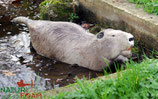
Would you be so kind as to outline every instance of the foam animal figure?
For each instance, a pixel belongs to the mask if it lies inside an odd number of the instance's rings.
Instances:
[[[118,60],[128,61],[128,57],[132,56],[131,55],[131,48],[134,44],[134,42],[133,35],[129,33],[121,31],[121,30],[106,29],[102,31],[95,35],[91,33],[88,32],[80,26],[74,23],[68,22],[53,21],[33,20],[29,19],[25,17],[17,17],[12,20],[14,22],[22,23],[26,24],[29,29],[32,44],[37,53],[46,57],[51,58],[55,58],[60,61],[65,63],[72,64],[76,64],[83,67],[91,69],[91,70],[100,71],[105,68],[106,68],[108,64],[110,65],[113,61]]]

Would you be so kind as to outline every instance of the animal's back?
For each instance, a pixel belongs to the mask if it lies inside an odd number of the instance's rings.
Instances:
[[[12,21],[18,23],[22,23],[26,24],[29,29],[30,30],[31,30],[30,34],[31,33],[35,35],[44,35],[42,34],[49,35],[47,34],[51,35],[55,35],[60,38],[63,38],[59,36],[63,35],[61,36],[65,37],[76,38],[80,39],[85,40],[90,37],[95,35],[92,35],[94,34],[89,33],[84,29],[80,26],[76,24],[69,22],[64,22],[58,21],[60,22],[56,21],[57,22],[51,21],[36,20],[32,20],[25,17],[17,17],[12,20]],[[37,33],[39,34],[36,34]]]
[[[96,39],[95,35],[90,33],[85,30],[80,26],[76,24],[68,22],[60,22],[42,21],[40,20],[36,21],[21,17],[17,18],[16,17],[15,21],[19,21],[22,23],[26,24],[29,28],[31,39],[32,44],[37,53],[38,53],[44,56],[51,58],[55,57],[56,59],[66,63],[72,64],[76,64],[84,66],[86,66],[90,64],[92,64],[92,62],[87,63],[87,62],[84,61],[93,61],[96,55],[97,54],[90,54],[93,52],[86,49],[92,48],[90,46],[92,42]],[[89,57],[91,57],[91,60],[89,60]]]
[[[80,57],[79,53],[82,53],[77,49],[82,49],[82,48],[78,48],[79,45],[81,47],[83,44],[84,46],[82,47],[85,48],[85,46],[88,46],[84,43],[88,43],[95,35],[88,33],[83,28],[76,24],[68,22],[59,22],[41,21],[34,21],[34,25],[32,25],[29,29],[31,36],[32,44],[35,49],[38,53],[51,58],[52,57],[54,57],[60,60],[64,59],[65,61],[64,57],[71,57],[71,54],[69,53],[73,53],[73,55],[78,56]]]
[[[84,29],[80,26],[76,24],[68,22],[59,22],[43,21],[34,21],[34,25],[30,27],[30,31],[32,29],[35,31],[37,31],[35,32],[32,33],[36,33],[37,32],[38,34],[40,33],[42,36],[43,34],[48,35],[55,36],[55,38],[63,39],[66,38],[70,38],[71,40],[75,39],[76,40],[86,40],[92,37],[93,36],[94,36],[93,34],[89,33]]]

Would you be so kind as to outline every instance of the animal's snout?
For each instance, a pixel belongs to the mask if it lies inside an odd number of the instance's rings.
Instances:
[[[134,46],[134,37],[130,37],[129,40],[130,45],[133,46]]]

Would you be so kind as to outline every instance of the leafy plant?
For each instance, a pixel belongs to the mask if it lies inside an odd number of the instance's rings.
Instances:
[[[77,19],[79,19],[79,16],[75,15],[77,14],[71,13],[69,17],[69,21],[72,22],[73,22]]]
[[[156,59],[150,59],[146,58],[142,63],[136,63],[132,61],[131,61],[128,63],[126,63],[126,67],[127,66],[125,71],[120,72],[120,70],[117,71],[117,77],[113,79],[111,78],[103,80],[96,80],[92,82],[84,80],[77,80],[77,85],[78,83],[79,88],[74,90],[73,92],[66,92],[60,93],[56,96],[52,97],[52,99],[129,99],[157,99],[158,97],[158,60]]]
[[[158,0],[128,0],[129,2],[137,4],[138,8],[140,6],[144,8],[144,10],[150,14],[152,13],[153,14],[158,15]]]

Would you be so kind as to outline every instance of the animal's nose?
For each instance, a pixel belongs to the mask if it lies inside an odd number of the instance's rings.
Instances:
[[[134,39],[132,36],[130,39],[129,37],[129,40],[130,42],[135,40]]]
[[[129,38],[129,42],[131,46],[134,46],[134,37],[130,37],[132,38]]]

